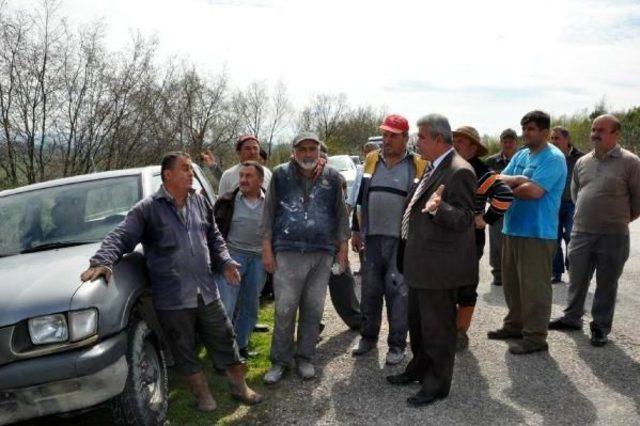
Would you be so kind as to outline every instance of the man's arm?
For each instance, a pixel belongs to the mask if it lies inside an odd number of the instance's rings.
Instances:
[[[630,220],[633,221],[640,216],[640,161],[635,157],[632,164],[632,168],[629,174],[628,186],[629,190],[630,210]]]
[[[342,186],[341,186],[338,192],[335,208],[336,214],[338,218],[337,237],[336,245],[338,250],[336,257],[338,262],[344,271],[348,265],[348,241],[351,235],[351,232],[349,227],[348,212],[347,207],[345,202],[345,198]]]
[[[432,216],[434,223],[460,232],[471,226],[474,221],[474,205],[477,182],[474,172],[468,169],[463,168],[453,172],[452,178],[448,181],[442,194],[442,200],[437,208],[436,213]]]
[[[262,259],[266,272],[273,273],[277,266],[275,260],[275,256],[273,252],[272,243],[273,223],[274,223],[276,208],[276,191],[275,184],[270,184],[266,192],[261,223],[260,227],[263,240],[263,248]]]
[[[89,261],[90,267],[81,274],[81,281],[92,281],[103,275],[109,281],[113,265],[126,254],[132,251],[142,238],[146,224],[144,211],[145,205],[143,201],[135,205],[120,224],[104,238],[99,249]]]

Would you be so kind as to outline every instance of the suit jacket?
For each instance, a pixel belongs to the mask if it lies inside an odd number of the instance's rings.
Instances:
[[[409,234],[399,254],[399,263],[402,267],[406,284],[413,288],[422,289],[442,290],[477,284],[478,264],[476,254],[474,218],[474,202],[477,182],[473,167],[454,151],[446,156],[428,179],[426,189],[420,198],[413,205],[409,219]],[[421,212],[430,196],[435,192],[440,185],[444,185],[441,203],[435,215]],[[410,201],[418,185],[406,199]]]

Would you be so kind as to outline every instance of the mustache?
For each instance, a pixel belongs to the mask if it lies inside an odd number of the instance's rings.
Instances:
[[[591,139],[591,141],[596,142],[596,141],[600,142],[602,141],[601,137],[597,136],[592,136]]]

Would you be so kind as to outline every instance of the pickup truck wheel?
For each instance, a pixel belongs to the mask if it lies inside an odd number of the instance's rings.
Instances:
[[[127,380],[122,394],[115,398],[112,404],[113,419],[115,423],[125,425],[165,425],[168,405],[168,378],[165,357],[152,331],[143,320],[133,320],[128,329],[128,337],[127,360],[129,368]]]

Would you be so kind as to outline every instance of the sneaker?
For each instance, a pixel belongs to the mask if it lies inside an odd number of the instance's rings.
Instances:
[[[554,284],[558,284],[562,283],[562,281],[561,276],[556,275],[551,278],[551,283]]]
[[[392,348],[394,347],[390,348],[386,356],[386,364],[389,365],[396,365],[400,363],[404,359],[405,355],[405,351],[399,348]]]
[[[462,331],[458,331],[457,335],[456,348],[456,352],[460,352],[468,348],[469,344],[469,338],[466,332]]]
[[[300,377],[304,380],[308,380],[315,377],[315,370],[314,365],[307,361],[299,360],[297,362],[297,372]]]
[[[567,322],[561,317],[550,322],[548,326],[549,331],[550,330],[581,330],[582,326],[581,325],[571,324]]]
[[[370,351],[376,347],[376,342],[365,338],[361,338],[356,346],[353,347],[352,351],[352,355],[355,356],[359,356],[364,354]]]
[[[520,355],[529,354],[542,351],[548,351],[548,343],[536,343],[529,340],[523,340],[521,341],[512,343],[509,347],[509,352],[515,355]]]
[[[593,327],[590,342],[593,346],[597,347],[601,347],[607,344],[608,340],[608,339],[605,333],[599,329]]]
[[[263,380],[265,384],[274,384],[279,382],[282,378],[285,372],[285,366],[278,364],[273,364],[269,370],[264,376]]]

